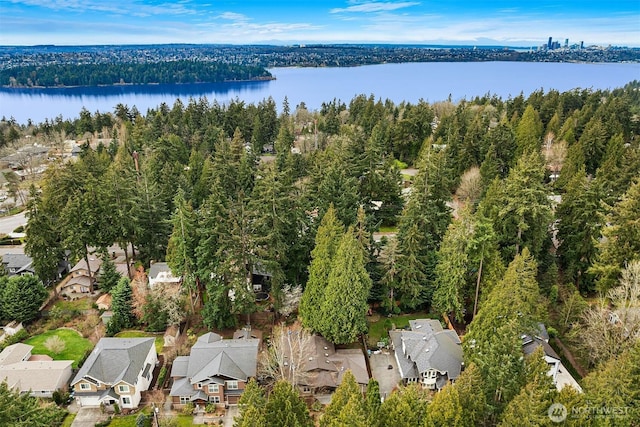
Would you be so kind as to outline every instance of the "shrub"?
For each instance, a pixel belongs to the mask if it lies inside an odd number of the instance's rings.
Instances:
[[[157,386],[162,389],[164,382],[167,372],[167,370],[165,366],[162,366],[158,375]]]
[[[29,337],[29,335],[26,330],[22,329],[15,334],[4,339],[0,344],[0,351],[3,351],[2,350],[10,345],[18,343],[23,341]]]
[[[396,159],[394,159],[394,166],[398,169],[405,169],[408,167],[407,163],[401,161]]]
[[[114,413],[117,415],[119,415],[121,411],[120,412],[120,408],[118,404],[116,403],[113,404]]]
[[[547,331],[550,338],[554,338],[558,336],[558,331],[553,327],[549,326],[548,328],[547,326]]]
[[[23,233],[24,231],[24,227],[25,226],[21,225],[19,226],[15,229],[12,231],[15,233]]]
[[[186,403],[181,412],[185,415],[192,415],[195,408],[194,404],[191,402],[187,403],[187,405]]]
[[[137,416],[136,421],[136,427],[145,427],[150,424],[148,421],[149,417],[142,413],[141,413]]]
[[[46,339],[44,343],[44,347],[51,352],[55,354],[58,354],[65,350],[66,344],[58,335],[53,335]]]

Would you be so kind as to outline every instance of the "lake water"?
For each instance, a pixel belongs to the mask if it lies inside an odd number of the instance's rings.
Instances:
[[[28,119],[39,122],[59,116],[66,118],[76,118],[83,107],[92,112],[109,112],[120,103],[144,112],[164,102],[170,106],[179,98],[186,104],[189,98],[207,97],[210,102],[226,103],[233,99],[239,99],[249,103],[257,103],[271,96],[280,108],[286,95],[292,110],[303,101],[309,110],[319,109],[322,103],[337,98],[347,103],[358,94],[372,95],[398,103],[405,101],[415,103],[421,99],[430,102],[445,100],[450,96],[452,100],[469,99],[489,93],[505,98],[522,93],[526,96],[537,89],[567,91],[575,88],[612,89],[640,78],[640,64],[622,63],[536,63],[514,62],[469,62],[465,63],[412,63],[376,65],[346,68],[276,68],[270,70],[277,80],[256,82],[205,84],[126,86],[82,88],[22,89],[0,88],[0,117],[14,118],[20,123],[26,123]]]

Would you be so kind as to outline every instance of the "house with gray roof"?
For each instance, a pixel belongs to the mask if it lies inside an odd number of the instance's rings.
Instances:
[[[167,263],[163,262],[156,262],[151,264],[149,271],[148,279],[150,288],[153,289],[156,285],[160,283],[164,283],[173,284],[181,282],[182,278],[174,276],[170,268]]]
[[[7,276],[24,275],[35,275],[35,271],[32,265],[33,263],[33,259],[27,255],[23,254],[15,253],[9,253],[2,255],[2,263],[7,274]]]
[[[199,337],[192,348],[189,356],[179,356],[174,360],[171,372],[173,383],[170,394],[175,408],[179,408],[183,405],[191,402],[197,405],[216,404],[237,404],[248,380],[256,375],[258,351],[260,340],[251,338],[233,339],[224,339],[216,333],[210,332]]]
[[[141,393],[147,390],[152,380],[153,370],[158,361],[155,346],[155,338],[102,338],[82,366],[71,383],[81,406],[89,406],[96,407],[102,404],[109,406],[117,403],[122,408],[137,408],[141,399]]]
[[[451,381],[455,381],[460,374],[463,364],[463,354],[460,340],[456,332],[452,330],[444,330],[438,320],[425,319],[410,320],[410,330],[394,330],[389,332],[401,377],[405,384],[414,383],[419,383],[425,388],[433,390],[439,390]]]

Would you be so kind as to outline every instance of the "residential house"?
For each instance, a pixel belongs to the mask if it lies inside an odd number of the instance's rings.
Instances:
[[[526,357],[530,355],[539,347],[542,346],[544,353],[545,360],[549,367],[548,375],[552,377],[554,384],[556,383],[558,373],[561,363],[561,359],[554,350],[548,343],[548,337],[546,340],[541,338],[542,337],[527,335],[522,335],[522,341],[523,351]]]
[[[141,393],[147,390],[152,380],[153,370],[158,361],[155,346],[155,338],[102,338],[82,366],[71,383],[80,405],[95,407],[102,405],[110,406],[117,403],[121,408],[137,408],[141,399]]]
[[[70,271],[70,275],[66,282],[62,283],[59,289],[60,295],[75,299],[73,298],[88,296],[95,283],[99,273],[102,262],[101,258],[89,256],[89,265],[87,267],[87,262],[83,257]]]
[[[260,343],[258,339],[224,339],[216,333],[210,332],[199,337],[192,348],[189,356],[179,356],[174,360],[171,373],[173,383],[170,394],[173,403],[176,408],[191,402],[197,405],[204,405],[208,403],[221,404],[237,404],[248,380],[256,375],[258,349]]]
[[[47,355],[32,355],[33,346],[20,343],[7,346],[0,354],[0,381],[6,382],[9,388],[24,393],[29,393],[33,396],[47,398],[51,398],[56,390],[66,390],[72,373],[72,360],[54,361]]]
[[[523,353],[527,356],[531,355],[538,347],[542,347],[544,353],[544,357],[549,367],[548,375],[553,378],[553,382],[559,392],[565,386],[570,385],[577,391],[582,392],[581,387],[562,363],[560,356],[554,350],[549,343],[549,335],[544,324],[539,323],[534,334],[525,334],[521,336],[523,349]]]
[[[460,374],[463,364],[463,354],[460,340],[456,332],[448,329],[444,330],[438,320],[426,319],[410,320],[410,330],[395,330],[389,332],[401,377],[404,383],[420,383],[424,389],[439,390],[448,383],[455,381]]]
[[[167,263],[163,262],[156,262],[150,265],[148,280],[150,289],[153,289],[157,284],[162,283],[173,284],[180,283],[182,277],[175,277]]]
[[[5,271],[9,277],[17,275],[35,275],[35,271],[32,265],[33,263],[33,259],[27,255],[23,254],[15,253],[9,253],[2,255],[2,263]]]
[[[336,349],[333,343],[318,335],[313,335],[303,360],[298,361],[301,373],[296,376],[297,386],[302,394],[319,394],[332,393],[341,383],[344,375],[347,371],[351,371],[363,392],[368,384],[369,376],[364,353],[359,349]]]
[[[3,327],[0,327],[0,343],[4,341],[7,338],[14,335],[19,331],[24,329],[22,322],[12,321]]]

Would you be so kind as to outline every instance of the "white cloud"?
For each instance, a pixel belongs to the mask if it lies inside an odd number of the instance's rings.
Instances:
[[[217,17],[225,20],[236,21],[240,21],[244,22],[249,20],[249,18],[245,15],[239,13],[231,12],[225,12],[219,15]]]
[[[357,3],[345,8],[336,8],[330,9],[329,13],[356,13],[361,12],[366,13],[391,11],[405,8],[421,4],[418,2],[374,2]]]
[[[118,2],[113,3],[96,0],[8,0],[9,3],[43,8],[58,11],[83,12],[89,11],[94,12],[110,13],[118,15],[127,15],[139,17],[143,17],[165,15],[178,15],[195,14],[196,11],[188,7],[190,1],[171,2],[163,3],[156,5],[148,4],[140,1]]]

